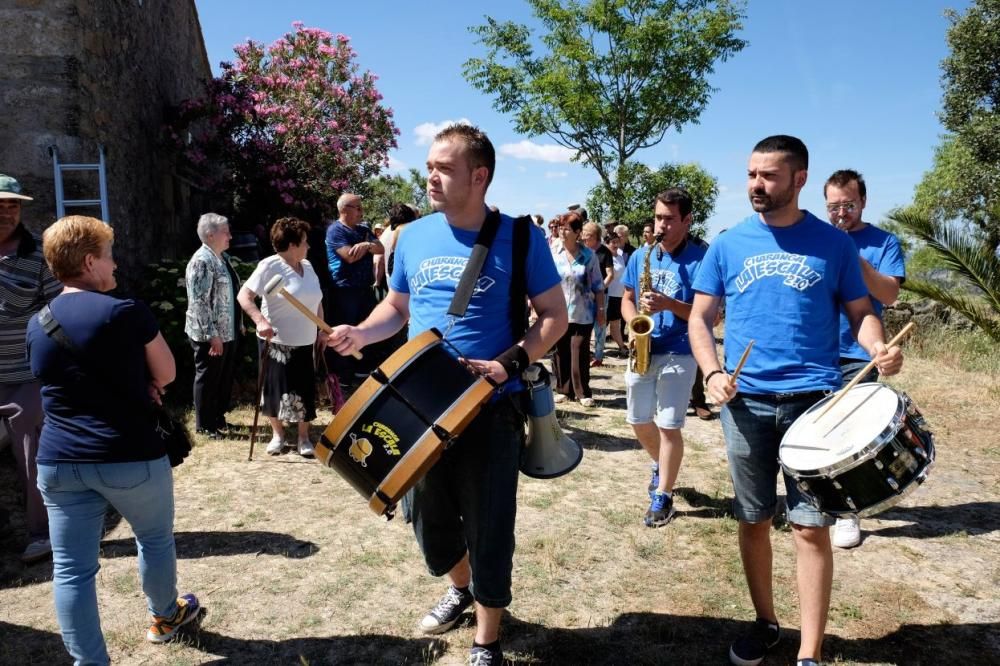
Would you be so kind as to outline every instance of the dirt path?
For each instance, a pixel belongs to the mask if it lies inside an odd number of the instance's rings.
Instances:
[[[426,574],[408,527],[398,519],[385,524],[337,474],[292,454],[246,462],[246,442],[202,442],[176,473],[176,523],[180,588],[198,593],[208,610],[199,628],[178,645],[150,646],[142,638],[147,622],[137,578],[135,546],[127,523],[113,524],[104,542],[98,588],[104,632],[115,664],[279,664],[462,663],[473,635],[468,623],[435,641],[414,633],[413,626],[444,589]],[[728,642],[753,618],[736,546],[736,523],[729,514],[731,492],[719,422],[688,418],[686,456],[679,483],[677,520],[662,529],[646,529],[640,521],[647,505],[648,457],[639,450],[624,419],[623,361],[611,359],[594,376],[598,408],[559,407],[561,425],[586,448],[583,464],[571,474],[551,482],[521,478],[513,605],[503,628],[507,657],[519,664],[725,664]],[[908,392],[925,413],[936,436],[938,462],[927,483],[896,508],[863,523],[863,546],[836,553],[834,590],[825,651],[829,662],[849,664],[1000,664],[1000,439],[995,417],[1000,411],[1000,380],[913,358],[894,385]],[[0,545],[0,664],[67,664],[52,609],[50,563],[25,568],[16,560],[22,536],[9,464],[0,467],[0,500],[10,511],[10,528]],[[798,616],[790,533],[782,527],[774,533],[776,600],[786,636],[767,664],[794,663]],[[252,414],[244,409],[234,419],[248,425]]]

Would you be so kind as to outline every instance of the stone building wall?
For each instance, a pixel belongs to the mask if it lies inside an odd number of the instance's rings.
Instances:
[[[0,71],[0,172],[16,176],[35,201],[23,206],[25,224],[38,232],[56,218],[54,179],[50,146],[57,146],[61,162],[97,162],[99,143],[105,146],[110,221],[116,232],[116,254],[124,283],[134,285],[139,267],[158,259],[184,255],[196,242],[193,231],[197,214],[204,211],[200,194],[175,174],[169,156],[160,149],[160,131],[167,106],[200,94],[211,74],[194,0],[0,0],[0,58],[4,64]],[[97,175],[66,174],[67,198],[98,198]],[[100,217],[99,207],[66,210]]]

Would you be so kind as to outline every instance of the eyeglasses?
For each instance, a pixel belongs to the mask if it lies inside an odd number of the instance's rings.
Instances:
[[[843,203],[838,203],[825,205],[828,212],[833,213],[843,210],[848,213],[852,213],[856,210],[857,206],[856,202],[847,202]]]

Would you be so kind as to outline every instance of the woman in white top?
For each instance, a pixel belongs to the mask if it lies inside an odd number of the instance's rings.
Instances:
[[[263,354],[264,340],[270,340],[261,411],[268,417],[272,427],[273,437],[267,447],[267,454],[278,455],[285,449],[283,422],[298,423],[297,451],[304,457],[313,457],[314,449],[309,434],[309,425],[316,415],[315,407],[316,389],[314,345],[318,342],[321,349],[326,346],[329,337],[278,293],[263,296],[263,306],[259,310],[254,303],[275,275],[281,275],[283,288],[323,319],[322,291],[314,269],[305,257],[309,247],[307,239],[309,225],[301,220],[289,217],[279,219],[272,227],[270,237],[276,254],[261,261],[238,293],[238,302],[256,325],[259,346]]]

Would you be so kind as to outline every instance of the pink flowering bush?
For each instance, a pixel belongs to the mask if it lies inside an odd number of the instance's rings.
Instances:
[[[236,61],[221,63],[222,75],[209,82],[204,98],[187,100],[175,109],[166,129],[167,141],[175,147],[192,178],[210,193],[226,197],[243,220],[270,223],[279,215],[296,214],[312,219],[330,214],[340,193],[355,188],[387,166],[387,153],[397,145],[392,109],[384,106],[372,72],[360,72],[347,36],[307,27],[296,21],[293,31],[268,46],[252,41],[235,46]]]

